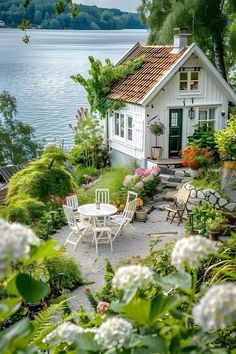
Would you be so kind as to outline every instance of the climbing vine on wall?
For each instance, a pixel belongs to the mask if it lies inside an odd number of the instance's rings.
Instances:
[[[126,63],[122,65],[115,65],[108,59],[105,60],[105,64],[103,65],[100,60],[96,60],[91,56],[88,57],[90,63],[89,78],[85,78],[80,74],[70,76],[77,83],[78,83],[84,87],[87,93],[87,96],[90,106],[91,113],[99,112],[100,118],[104,118],[107,112],[109,112],[120,109],[124,106],[124,103],[120,101],[107,99],[107,96],[111,90],[110,85],[123,78],[130,74],[135,70],[139,69],[143,65],[145,57],[141,56],[134,60]]]

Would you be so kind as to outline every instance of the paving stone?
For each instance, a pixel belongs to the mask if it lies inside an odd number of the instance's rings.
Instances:
[[[197,193],[197,197],[200,199],[205,199],[205,196],[202,191],[198,191]]]
[[[222,198],[220,198],[218,202],[219,206],[221,207],[227,204],[227,200]]]
[[[228,203],[228,204],[224,206],[227,210],[234,211],[236,210],[236,203]]]
[[[196,190],[191,190],[190,196],[192,197],[190,198],[196,198],[197,197],[197,193]]]
[[[216,195],[211,194],[209,198],[209,202],[214,205],[216,204],[217,200],[218,199],[214,196]]]
[[[217,199],[221,198],[221,195],[217,192],[215,192],[215,196]]]

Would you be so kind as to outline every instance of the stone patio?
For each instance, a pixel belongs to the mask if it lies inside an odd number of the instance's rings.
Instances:
[[[161,248],[168,242],[173,241],[184,235],[184,225],[180,224],[178,227],[176,223],[172,224],[165,222],[166,212],[156,209],[154,209],[149,216],[147,223],[135,221],[127,227],[124,231],[113,243],[113,254],[110,253],[110,244],[99,244],[99,254],[96,254],[95,247],[91,245],[91,242],[80,242],[75,253],[72,245],[67,245],[67,251],[77,259],[80,263],[83,276],[85,279],[95,282],[88,287],[97,291],[103,284],[103,279],[105,260],[106,258],[110,260],[113,266],[121,259],[138,253],[142,257],[148,254],[148,244],[150,239],[154,238],[147,234],[158,232],[177,232],[177,234],[164,234],[159,236],[161,241],[157,246]],[[89,302],[83,292],[84,285],[70,293],[72,308],[76,310],[79,306],[83,306],[86,310],[90,311],[91,310]],[[59,232],[54,235],[54,237],[59,243],[64,244],[65,240],[69,233],[69,229],[66,225]]]

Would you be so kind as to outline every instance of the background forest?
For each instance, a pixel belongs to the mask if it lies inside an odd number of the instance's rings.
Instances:
[[[23,6],[21,0],[0,0],[0,19],[6,22],[7,27],[17,27],[23,18],[27,17],[30,21],[33,27],[38,27],[48,29],[70,29],[93,30],[111,30],[129,28],[137,29],[146,27],[140,23],[138,13],[131,13],[123,12],[117,9],[98,8],[97,6],[78,5],[79,16],[72,18],[70,15],[70,8],[66,9],[59,17],[55,11],[55,0],[32,0],[27,10]]]

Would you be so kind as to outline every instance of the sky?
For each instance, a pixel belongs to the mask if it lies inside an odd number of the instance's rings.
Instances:
[[[98,7],[111,8],[116,8],[120,9],[124,11],[136,12],[137,6],[140,5],[141,1],[142,0],[77,0],[76,2],[87,5],[97,5]]]

